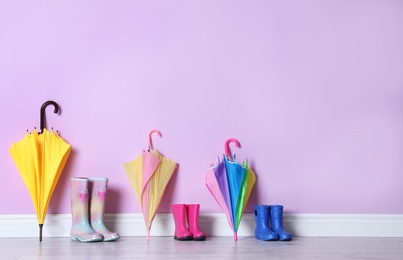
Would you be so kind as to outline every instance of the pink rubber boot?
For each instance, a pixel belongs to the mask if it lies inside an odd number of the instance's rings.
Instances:
[[[193,240],[198,241],[204,241],[206,238],[205,233],[204,233],[200,231],[198,226],[199,214],[200,205],[198,204],[189,204],[187,205],[186,206],[186,211],[188,219],[188,224],[189,230],[192,234],[193,236]]]
[[[103,238],[101,234],[96,232],[90,225],[89,221],[88,204],[89,204],[88,187],[89,182],[87,178],[71,178],[71,197],[72,219],[72,226],[70,234],[73,241],[88,242],[102,241]]]
[[[185,204],[173,204],[171,207],[175,224],[175,228],[174,239],[183,241],[192,240],[193,236],[191,232],[186,228],[186,218],[185,216],[186,212],[186,208]]]
[[[108,182],[108,178],[90,178],[90,189],[91,193],[90,202],[90,221],[92,228],[103,236],[103,241],[107,242],[112,241],[117,241],[120,237],[118,233],[109,231],[104,223],[104,215],[106,192]]]

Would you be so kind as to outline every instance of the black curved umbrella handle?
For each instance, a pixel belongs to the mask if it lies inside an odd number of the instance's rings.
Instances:
[[[59,107],[57,103],[53,101],[47,101],[41,106],[40,113],[40,126],[41,132],[39,133],[43,133],[43,129],[45,128],[45,111],[47,106],[52,105],[54,106],[54,113],[58,113],[59,109]]]

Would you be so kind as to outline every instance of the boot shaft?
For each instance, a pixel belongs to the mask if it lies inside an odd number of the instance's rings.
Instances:
[[[72,177],[71,180],[71,187],[70,185],[71,191],[71,199],[74,200],[80,200],[84,202],[87,202],[89,198],[89,181],[87,178],[81,177]]]
[[[184,206],[186,207],[186,213],[187,217],[189,230],[193,228],[198,226],[198,224],[200,205],[198,204],[188,204]]]
[[[82,222],[88,220],[89,206],[89,192],[88,188],[89,186],[89,182],[87,178],[73,177],[71,180],[71,203],[73,223]]]
[[[184,204],[172,204],[171,207],[173,215],[173,216],[175,223],[178,223],[182,225],[182,222],[186,228],[186,205]]]
[[[278,228],[283,229],[283,206],[281,205],[271,205],[270,208],[270,215],[271,225],[273,229],[277,229]]]
[[[254,205],[254,211],[255,217],[264,218],[269,218],[270,216],[270,207],[267,205]]]
[[[254,208],[255,221],[257,226],[262,227],[269,227],[270,211],[270,207],[266,205],[255,205]]]
[[[89,178],[89,186],[90,202],[90,206],[91,218],[94,214],[94,218],[97,215],[101,215],[104,213],[105,207],[106,192],[107,192],[108,179],[106,178]]]

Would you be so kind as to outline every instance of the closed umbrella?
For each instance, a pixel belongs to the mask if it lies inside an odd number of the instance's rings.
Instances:
[[[141,208],[147,231],[147,240],[149,240],[152,223],[156,214],[167,186],[173,174],[177,168],[177,163],[163,156],[156,150],[152,149],[151,138],[152,133],[156,133],[161,136],[160,132],[157,130],[151,130],[148,135],[148,151],[143,150],[139,156],[134,160],[123,165]]]
[[[42,229],[45,219],[48,207],[53,193],[71,151],[71,146],[61,138],[58,132],[48,131],[44,126],[44,113],[46,106],[52,104],[55,108],[54,112],[58,113],[58,105],[53,101],[46,101],[41,108],[41,132],[39,133],[36,129],[31,133],[27,132],[23,139],[13,144],[9,150],[14,161],[30,194],[36,213],[39,226],[40,227],[39,240],[42,241]]]
[[[239,147],[239,143],[235,138],[230,138],[225,143],[225,154],[221,162],[218,158],[218,162],[209,168],[206,174],[206,185],[210,192],[217,202],[225,215],[232,230],[234,235],[234,240],[237,240],[237,233],[242,216],[250,196],[251,192],[256,181],[256,177],[254,172],[249,167],[247,160],[242,164],[236,161],[236,155],[234,154],[232,161],[229,152],[229,143],[234,142],[237,147]]]

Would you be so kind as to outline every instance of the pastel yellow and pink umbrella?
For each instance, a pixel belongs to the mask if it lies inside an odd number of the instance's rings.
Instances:
[[[147,231],[147,240],[149,240],[152,223],[155,217],[165,191],[168,184],[173,174],[177,168],[177,163],[163,156],[156,150],[152,149],[151,135],[156,132],[158,136],[162,136],[158,130],[151,130],[148,135],[148,151],[143,150],[139,156],[134,160],[123,165],[141,208]]]

